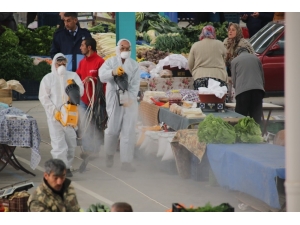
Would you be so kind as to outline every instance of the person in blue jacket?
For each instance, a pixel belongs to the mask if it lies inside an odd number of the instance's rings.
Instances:
[[[252,12],[254,13],[248,12],[240,12],[241,18],[241,19],[246,25],[248,29],[249,33],[249,38],[250,38],[254,35],[262,28],[268,23],[273,20],[274,14],[274,12]]]
[[[76,12],[66,12],[64,15],[64,19],[65,29],[57,30],[54,34],[53,40],[50,52],[52,60],[57,53],[63,53],[68,60],[67,66],[67,70],[70,71],[76,72],[80,61],[85,57],[81,52],[80,48],[82,41],[87,38],[91,38],[91,34],[87,29],[81,28],[77,25],[78,21],[77,14]]]

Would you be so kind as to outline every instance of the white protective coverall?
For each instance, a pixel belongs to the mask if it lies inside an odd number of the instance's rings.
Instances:
[[[54,115],[56,110],[60,111],[61,106],[66,103],[67,103],[68,97],[65,92],[65,87],[66,89],[68,79],[73,79],[80,88],[80,96],[82,96],[84,92],[83,84],[79,76],[74,72],[66,71],[65,75],[60,76],[57,72],[57,70],[55,67],[56,59],[60,56],[66,57],[61,53],[57,53],[53,59],[52,63],[51,72],[44,76],[40,84],[39,95],[39,99],[44,108],[45,108],[51,141],[52,151],[51,149],[51,154],[54,159],[58,158],[59,159],[63,160],[68,170],[71,166],[74,158],[75,153],[75,149],[77,145],[76,138],[76,134],[75,129],[69,126],[63,127],[63,125],[55,119]]]
[[[104,149],[107,155],[114,155],[118,146],[118,140],[120,136],[120,158],[122,163],[132,163],[135,145],[135,128],[138,116],[138,104],[137,100],[140,84],[140,73],[139,64],[134,60],[130,58],[127,58],[123,65],[121,60],[119,47],[121,41],[125,40],[129,42],[131,47],[131,43],[126,39],[120,39],[116,48],[117,55],[106,60],[99,69],[99,77],[102,83],[107,83],[106,90],[106,109],[108,117],[107,128],[105,131],[104,144]],[[118,90],[118,86],[114,80],[112,75],[112,71],[120,66],[123,68],[128,77],[128,90],[129,98],[133,103],[128,107],[119,106],[116,90]]]

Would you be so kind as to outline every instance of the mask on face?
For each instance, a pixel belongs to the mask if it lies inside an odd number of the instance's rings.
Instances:
[[[121,58],[126,59],[130,57],[131,53],[130,51],[123,51],[125,52],[121,52]]]
[[[58,75],[62,75],[61,76],[66,74],[66,67],[62,65],[58,67],[57,70]]]

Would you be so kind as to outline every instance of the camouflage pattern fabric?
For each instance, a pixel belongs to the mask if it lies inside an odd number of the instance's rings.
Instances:
[[[65,182],[68,185],[65,185],[65,190],[63,195],[63,199],[57,194],[52,191],[47,185],[45,182],[42,182],[33,193],[34,194],[31,194],[27,204],[28,204],[28,208],[30,212],[78,212],[80,211],[80,207],[78,203],[74,187],[70,185],[71,181],[68,179],[66,179]]]

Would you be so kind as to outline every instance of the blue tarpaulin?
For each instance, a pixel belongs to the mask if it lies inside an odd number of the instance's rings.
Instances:
[[[281,208],[276,184],[276,177],[283,179],[285,179],[285,147],[269,144],[207,144],[207,156],[213,172],[220,186],[245,193],[263,201],[271,207],[279,209]]]

